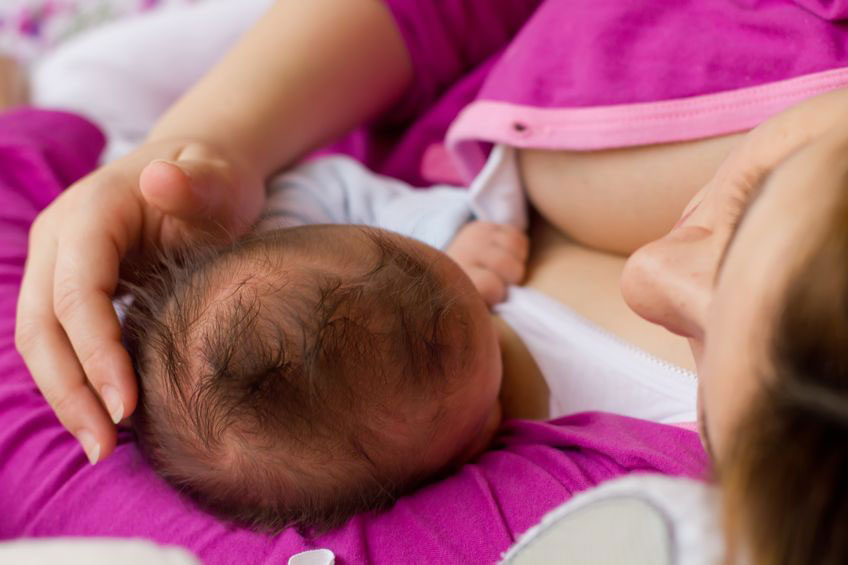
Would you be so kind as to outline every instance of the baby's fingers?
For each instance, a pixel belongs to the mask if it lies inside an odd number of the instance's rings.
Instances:
[[[518,260],[522,262],[526,262],[529,252],[529,238],[524,232],[510,225],[498,224],[496,229],[491,239],[495,244],[511,254]]]
[[[505,284],[518,284],[523,280],[525,272],[526,265],[525,261],[520,260],[508,251],[497,245],[492,245],[480,259],[480,265],[496,274]]]
[[[482,266],[471,266],[466,271],[474,286],[489,306],[492,306],[501,302],[506,298],[506,285],[499,275]]]

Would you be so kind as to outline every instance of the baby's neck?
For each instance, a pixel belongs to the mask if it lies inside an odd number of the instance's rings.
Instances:
[[[497,316],[492,317],[498,334],[503,362],[503,378],[499,397],[504,419],[518,418],[542,420],[550,418],[549,408],[550,394],[548,386],[541,371],[520,336],[503,320]]]

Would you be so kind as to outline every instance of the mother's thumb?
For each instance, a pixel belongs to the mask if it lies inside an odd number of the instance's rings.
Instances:
[[[218,216],[227,212],[222,209],[225,205],[227,193],[233,191],[233,180],[225,163],[209,160],[199,160],[179,159],[175,161],[155,160],[143,169],[139,181],[139,185],[143,198],[154,207],[171,216],[187,221],[222,220]]]

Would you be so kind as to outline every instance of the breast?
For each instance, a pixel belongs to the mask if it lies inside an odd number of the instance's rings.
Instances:
[[[530,230],[531,252],[524,284],[561,303],[599,327],[640,349],[658,358],[682,368],[694,370],[695,366],[689,346],[685,339],[671,333],[664,328],[642,319],[627,306],[620,291],[620,279],[625,261],[625,256],[589,248],[571,241],[555,228],[542,219],[536,219]]]
[[[719,165],[741,138],[741,133],[698,141],[589,152],[552,151],[527,149],[519,152],[519,166],[528,198],[540,216],[574,241],[591,248],[626,255],[670,230],[691,198],[711,177]]]
[[[531,253],[525,285],[539,291],[565,305],[600,327],[660,359],[690,370],[695,366],[689,347],[684,339],[638,317],[625,303],[619,290],[619,280],[626,257],[637,248],[669,232],[690,199],[711,177],[720,164],[741,138],[741,134],[692,142],[584,153],[523,150],[519,153],[519,164],[526,193],[536,211],[531,230]]]

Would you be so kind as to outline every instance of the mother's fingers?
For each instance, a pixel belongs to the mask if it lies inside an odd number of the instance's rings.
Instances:
[[[100,396],[115,424],[134,410],[137,398],[137,387],[131,361],[121,342],[121,327],[111,301],[117,283],[121,255],[113,242],[101,232],[77,225],[59,242],[53,291],[54,311],[70,342],[89,383]]]
[[[172,162],[161,160],[154,161],[142,170],[139,181],[140,192],[146,201],[168,215],[188,221],[197,221],[217,212],[227,201],[226,195],[235,191],[236,187],[232,172],[227,164],[219,159],[189,160],[183,158]]]
[[[264,184],[260,178],[249,172],[237,170],[234,164],[199,144],[191,144],[185,148],[175,161],[155,161],[146,166],[141,174],[139,182],[140,192],[146,203],[164,214],[159,235],[160,243],[167,246],[190,239],[229,238],[248,230],[258,215],[264,200]]]
[[[40,390],[59,418],[62,425],[72,433],[82,445],[90,462],[94,464],[111,453],[116,442],[116,429],[93,391],[88,385],[85,375],[77,362],[74,352],[59,325],[48,324],[42,327],[42,332],[37,341],[32,344],[36,347],[37,354],[24,356],[26,361]]]
[[[89,386],[72,348],[54,315],[52,302],[54,265],[56,254],[56,242],[47,236],[39,236],[34,228],[16,315],[16,346],[27,364],[38,387],[63,424],[82,444],[90,461],[94,463],[111,452],[115,442],[115,430],[103,408]]]

